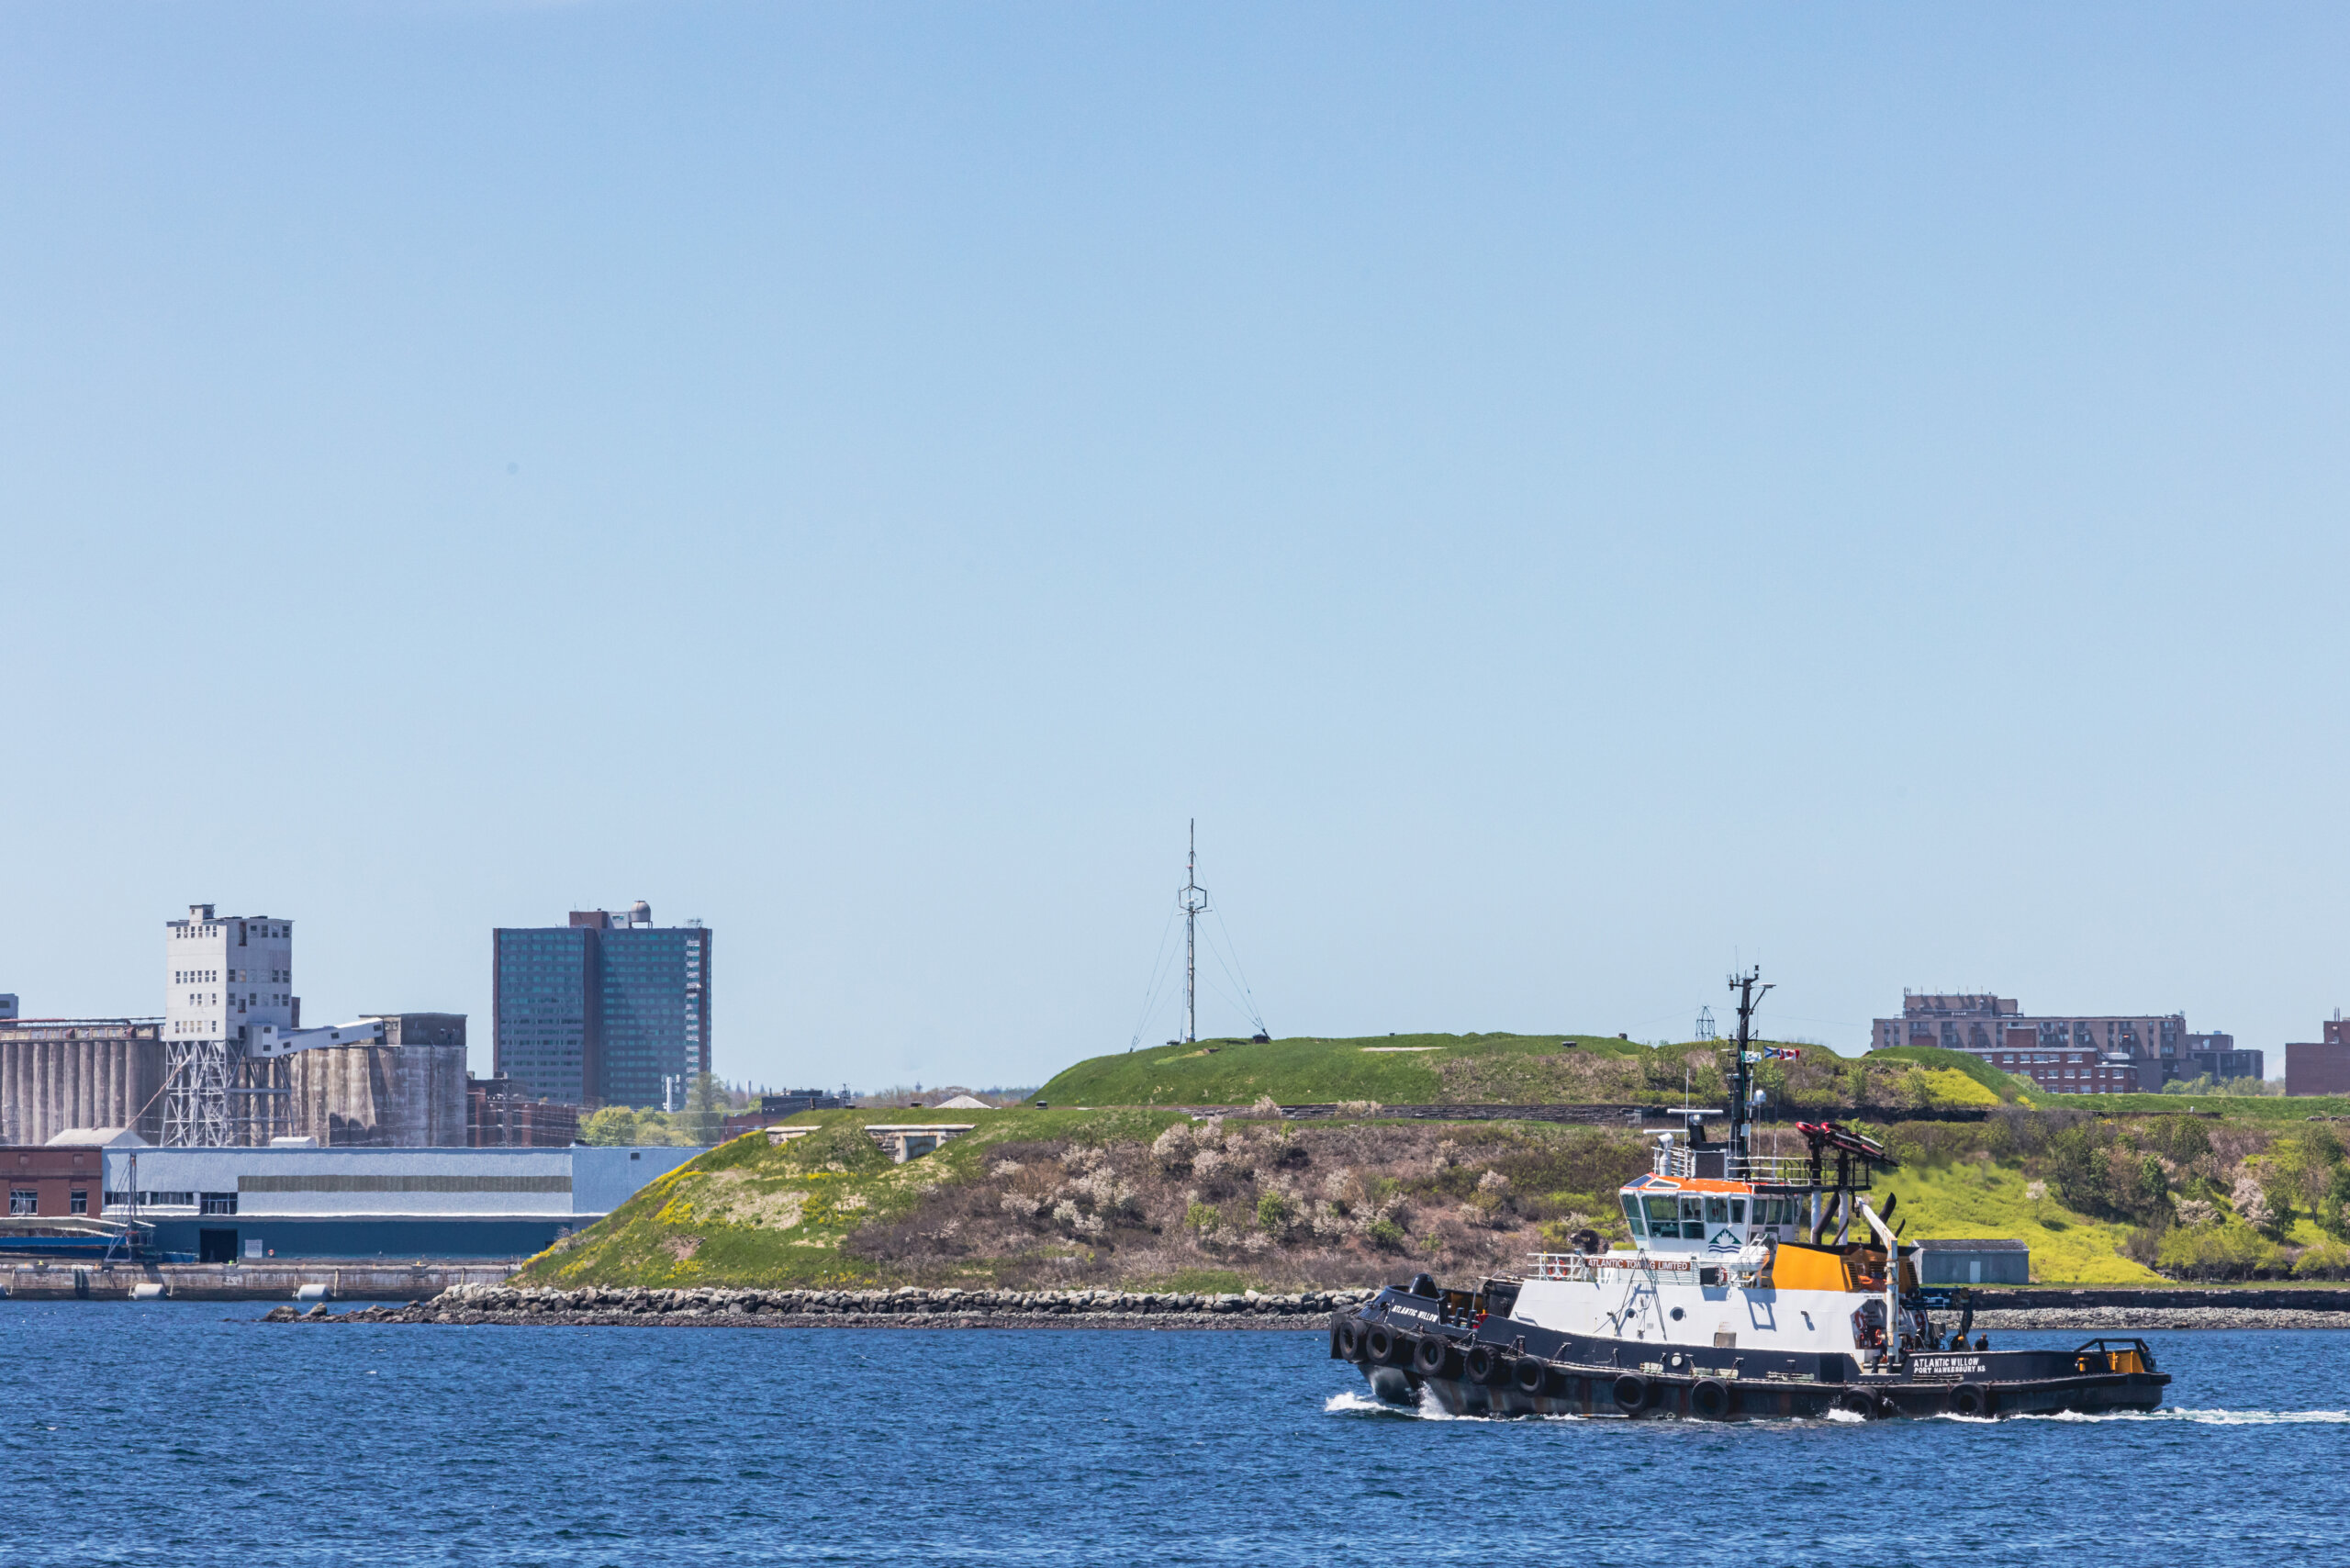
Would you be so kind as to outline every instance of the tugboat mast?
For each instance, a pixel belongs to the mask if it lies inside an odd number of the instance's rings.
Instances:
[[[1729,989],[1738,996],[1738,1023],[1735,1055],[1734,1092],[1730,1107],[1728,1158],[1734,1161],[1746,1160],[1751,1155],[1750,1121],[1751,1016],[1761,999],[1773,986],[1759,982],[1759,964],[1747,973],[1729,976]]]

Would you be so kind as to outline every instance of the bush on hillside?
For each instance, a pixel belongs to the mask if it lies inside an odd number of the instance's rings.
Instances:
[[[2176,1226],[2164,1234],[2156,1252],[2155,1267],[2175,1277],[2202,1280],[2246,1279],[2282,1271],[2286,1266],[2285,1249],[2240,1219],[2232,1218],[2217,1225],[2193,1227]]]

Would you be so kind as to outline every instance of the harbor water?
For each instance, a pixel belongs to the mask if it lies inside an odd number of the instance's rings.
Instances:
[[[2151,1339],[2173,1383],[2163,1412],[2127,1418],[1709,1425],[1605,1420],[1449,1420],[1375,1407],[1319,1333],[532,1328],[262,1325],[257,1306],[168,1303],[0,1303],[0,1393],[6,1483],[0,1556],[14,1564],[302,1564],[1133,1563],[2116,1564],[2343,1561],[2350,1438],[2350,1335],[2314,1331],[2177,1333]],[[2071,1345],[2079,1335],[2009,1335],[2002,1344]]]

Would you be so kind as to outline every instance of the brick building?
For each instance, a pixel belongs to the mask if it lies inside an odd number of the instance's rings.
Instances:
[[[1986,993],[1905,993],[1901,1017],[1877,1019],[1873,1024],[1872,1047],[1922,1046],[1968,1052],[2053,1092],[2079,1093],[2154,1092],[2172,1080],[2209,1072],[2215,1078],[2263,1075],[2264,1053],[2236,1050],[2231,1035],[2188,1033],[2184,1015],[2026,1015],[2016,1000]]]
[[[511,1080],[501,1076],[481,1081],[468,1076],[466,1083],[466,1143],[473,1148],[507,1147],[553,1148],[568,1146],[576,1141],[581,1113],[580,1106],[533,1098]]]
[[[2350,1094],[2350,1025],[2338,1016],[2323,1023],[2322,1041],[2288,1043],[2286,1047],[2286,1092],[2289,1095],[2322,1094]]]
[[[103,1150],[94,1143],[89,1145],[0,1148],[0,1168],[8,1178],[9,1201],[7,1213],[13,1217],[39,1216],[97,1215],[103,1209]]]

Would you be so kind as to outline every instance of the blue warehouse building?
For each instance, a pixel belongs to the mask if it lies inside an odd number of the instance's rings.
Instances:
[[[644,1185],[703,1152],[696,1148],[573,1147],[565,1148],[386,1148],[117,1147],[105,1149],[104,1217],[151,1226],[152,1245],[164,1262],[220,1262],[266,1260],[515,1259],[529,1256],[611,1212]]]

